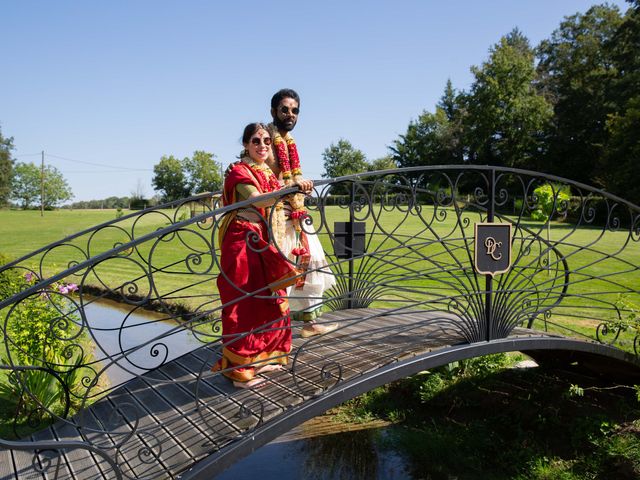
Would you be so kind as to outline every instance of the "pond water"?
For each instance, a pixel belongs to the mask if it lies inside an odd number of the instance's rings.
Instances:
[[[158,365],[166,355],[168,361],[189,352],[202,345],[189,330],[182,329],[176,321],[166,319],[166,315],[141,309],[132,310],[131,305],[125,305],[109,300],[101,299],[85,305],[85,312],[96,346],[94,353],[96,360],[100,360],[106,369],[102,375],[106,375],[112,386],[118,385]],[[162,335],[167,335],[159,343],[152,340]],[[118,357],[117,363],[110,363],[108,358]],[[158,355],[154,356],[151,352],[155,344]],[[147,343],[146,346],[138,350],[130,350]],[[128,352],[124,357],[122,351]]]
[[[412,479],[408,462],[401,454],[393,448],[389,438],[396,427],[370,428],[353,431],[338,432],[347,425],[336,423],[333,428],[337,433],[327,434],[322,428],[318,430],[313,424],[305,429],[305,438],[292,439],[287,435],[262,447],[215,477],[215,480],[297,480],[328,480],[332,479],[349,480],[397,480]]]

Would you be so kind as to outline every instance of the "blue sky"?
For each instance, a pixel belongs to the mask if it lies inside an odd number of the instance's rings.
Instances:
[[[97,2],[24,0],[3,2],[0,35],[3,69],[0,79],[0,125],[3,135],[14,137],[16,160],[40,162],[40,151],[45,150],[45,162],[58,168],[67,179],[77,200],[98,199],[113,195],[126,196],[140,187],[147,197],[153,196],[152,169],[162,155],[189,156],[195,150],[212,151],[225,166],[239,153],[241,131],[248,122],[269,120],[269,99],[281,87],[295,88],[301,96],[300,122],[293,132],[300,150],[304,175],[319,179],[322,173],[322,151],[343,137],[373,160],[388,153],[388,147],[424,109],[433,110],[449,77],[457,89],[467,89],[472,81],[470,66],[481,64],[500,37],[518,26],[534,46],[558,27],[564,16],[585,11],[596,2],[582,0],[388,1],[255,2],[146,0]],[[610,2],[625,11],[627,4],[619,0]]]

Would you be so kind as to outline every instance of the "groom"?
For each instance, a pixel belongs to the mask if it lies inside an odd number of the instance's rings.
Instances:
[[[271,114],[273,121],[269,126],[272,139],[273,157],[267,162],[276,176],[284,181],[285,186],[292,186],[296,185],[305,193],[310,193],[313,188],[313,182],[303,177],[296,144],[290,133],[296,126],[300,109],[300,97],[293,89],[281,89],[272,96],[271,103]],[[327,333],[336,329],[338,324],[321,325],[314,320],[319,316],[322,299],[322,294],[325,289],[331,287],[335,282],[332,273],[312,272],[318,283],[313,285],[309,275],[305,283],[305,277],[301,278],[298,285],[291,287],[290,305],[295,307],[296,303],[305,304],[296,312],[292,312],[292,318],[300,319],[305,322],[301,332],[302,338]],[[306,265],[311,261],[324,263],[323,270],[328,272],[322,249],[317,237],[309,240],[304,232],[298,234],[304,242],[305,255],[301,253],[298,258],[299,264]],[[287,229],[293,229],[293,214],[287,222]],[[295,208],[291,201],[289,206]]]

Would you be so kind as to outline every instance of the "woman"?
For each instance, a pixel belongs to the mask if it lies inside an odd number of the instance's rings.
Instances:
[[[281,206],[276,199],[255,201],[251,206],[230,212],[225,216],[220,228],[221,273],[217,280],[222,304],[223,346],[222,357],[211,370],[219,371],[232,380],[236,387],[247,388],[262,383],[262,379],[256,378],[257,374],[282,368],[287,362],[287,356],[291,347],[291,334],[288,302],[286,298],[286,287],[295,283],[298,272],[269,242],[269,228],[266,222],[282,216],[270,210]],[[251,123],[245,128],[242,141],[245,148],[241,160],[229,168],[225,176],[223,196],[224,206],[258,197],[263,194],[280,189],[279,182],[265,162],[271,156],[271,138],[266,126],[260,123]]]

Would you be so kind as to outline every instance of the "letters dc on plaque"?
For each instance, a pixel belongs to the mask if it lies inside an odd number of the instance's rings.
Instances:
[[[508,271],[511,265],[511,238],[512,224],[508,223],[475,223],[475,230],[474,265],[478,273],[491,275],[491,276]]]

